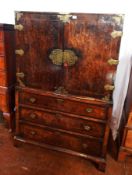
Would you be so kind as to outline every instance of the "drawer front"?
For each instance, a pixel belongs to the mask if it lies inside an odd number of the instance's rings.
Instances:
[[[0,56],[0,70],[5,70],[5,57],[4,56]]]
[[[0,86],[7,86],[7,77],[6,72],[0,71]]]
[[[100,119],[105,119],[106,117],[106,109],[104,107],[92,105],[87,103],[82,103],[82,102],[65,99],[52,97],[48,96],[43,96],[30,93],[22,92],[24,93],[20,93],[20,103],[34,106],[43,107],[55,110],[57,110],[61,111],[75,114],[80,115],[92,116],[92,117]]]
[[[49,126],[66,130],[79,133],[93,136],[98,137],[103,137],[104,135],[105,128],[105,124],[90,121],[78,118],[72,117],[66,114],[57,112],[45,111],[43,112],[41,111],[24,108],[20,108],[20,119],[27,121],[28,121],[44,125]]]
[[[3,41],[3,31],[0,31],[0,41]]]
[[[9,112],[10,111],[9,106],[9,97],[8,93],[4,93],[6,94],[0,94],[0,110],[4,112]]]
[[[129,114],[128,120],[128,124],[126,125],[131,126],[132,126],[132,110]]]
[[[20,136],[26,139],[28,139],[42,143],[45,143],[54,146],[62,147],[68,149],[76,151],[83,153],[84,153],[96,156],[101,156],[101,151],[102,143],[97,140],[83,138],[79,138],[72,135],[67,134],[55,131],[48,130],[30,126],[28,125],[21,124],[20,127]]]
[[[0,56],[3,55],[4,55],[4,44],[1,40],[0,42]]]
[[[125,143],[125,147],[132,148],[132,130],[128,130],[126,136]]]

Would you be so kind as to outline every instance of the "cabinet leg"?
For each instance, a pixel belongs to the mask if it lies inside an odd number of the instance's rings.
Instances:
[[[106,167],[106,163],[105,162],[101,162],[99,163],[98,164],[98,168],[97,166],[98,170],[99,170],[103,172],[105,172]]]
[[[22,143],[15,138],[15,137],[14,135],[13,141],[13,145],[16,147],[20,147]]]

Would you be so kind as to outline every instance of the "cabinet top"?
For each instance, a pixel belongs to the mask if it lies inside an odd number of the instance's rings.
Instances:
[[[14,30],[14,25],[12,24],[6,24],[0,23],[0,31],[1,29],[4,30]]]

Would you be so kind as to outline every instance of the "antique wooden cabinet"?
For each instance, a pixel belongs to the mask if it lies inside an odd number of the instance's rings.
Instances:
[[[99,169],[104,171],[106,163],[106,152],[109,133],[108,121],[111,115],[111,109],[112,105],[111,96],[114,86],[115,71],[118,63],[118,56],[122,31],[122,23],[123,19],[121,15],[95,14],[86,14],[72,13],[68,14],[50,13],[26,12],[16,12],[16,49],[17,71],[16,106],[16,133],[14,140],[16,145],[21,142],[30,143],[54,150],[86,158],[97,163]]]
[[[15,66],[14,41],[14,26],[9,24],[0,24],[0,110],[3,114],[5,121],[9,128],[12,129],[13,125],[13,121],[15,101]]]
[[[126,159],[126,156],[131,155],[132,155],[132,94],[131,96],[132,92],[132,71],[131,69],[131,74],[129,82],[128,90],[125,103],[124,108],[124,116],[125,120],[124,124],[125,122],[123,129],[123,135],[122,142],[120,147],[118,156],[118,160],[123,161]]]

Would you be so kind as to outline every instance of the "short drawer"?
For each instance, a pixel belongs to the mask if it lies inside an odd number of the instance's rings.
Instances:
[[[90,104],[77,101],[71,100],[64,98],[66,99],[55,97],[47,96],[43,95],[39,95],[25,92],[20,92],[20,102],[21,104],[25,104],[34,106],[43,107],[51,109],[65,112],[70,113],[72,113],[78,115],[92,116],[92,117],[100,119],[105,119],[106,117],[106,108],[101,106],[92,105]]]
[[[2,71],[0,71],[0,86],[2,86],[6,87],[7,85],[7,76],[6,72]]]
[[[1,40],[0,43],[0,56],[3,55],[5,55],[4,50],[4,44]]]
[[[5,57],[4,56],[0,56],[0,70],[5,70]]]
[[[91,121],[83,119],[83,117],[74,115],[69,115],[64,113],[51,111],[45,110],[46,111],[35,110],[28,108],[21,108],[20,106],[20,119],[26,121],[32,122],[48,126],[62,129],[83,134],[90,135],[96,137],[102,137],[104,136],[105,128],[105,124],[103,123]]]
[[[128,129],[127,130],[125,141],[125,145],[124,146],[132,149],[132,130]]]
[[[21,124],[20,127],[20,135],[18,136],[24,137],[22,138],[27,139],[35,141],[42,143],[48,144],[50,145],[59,147],[64,148],[75,151],[79,152],[96,156],[101,156],[102,142],[93,139],[83,138],[75,136],[69,134],[63,133],[56,131],[49,130],[45,128],[41,129],[43,128],[34,127],[29,125]]]
[[[3,31],[0,31],[0,41],[3,41]]]

